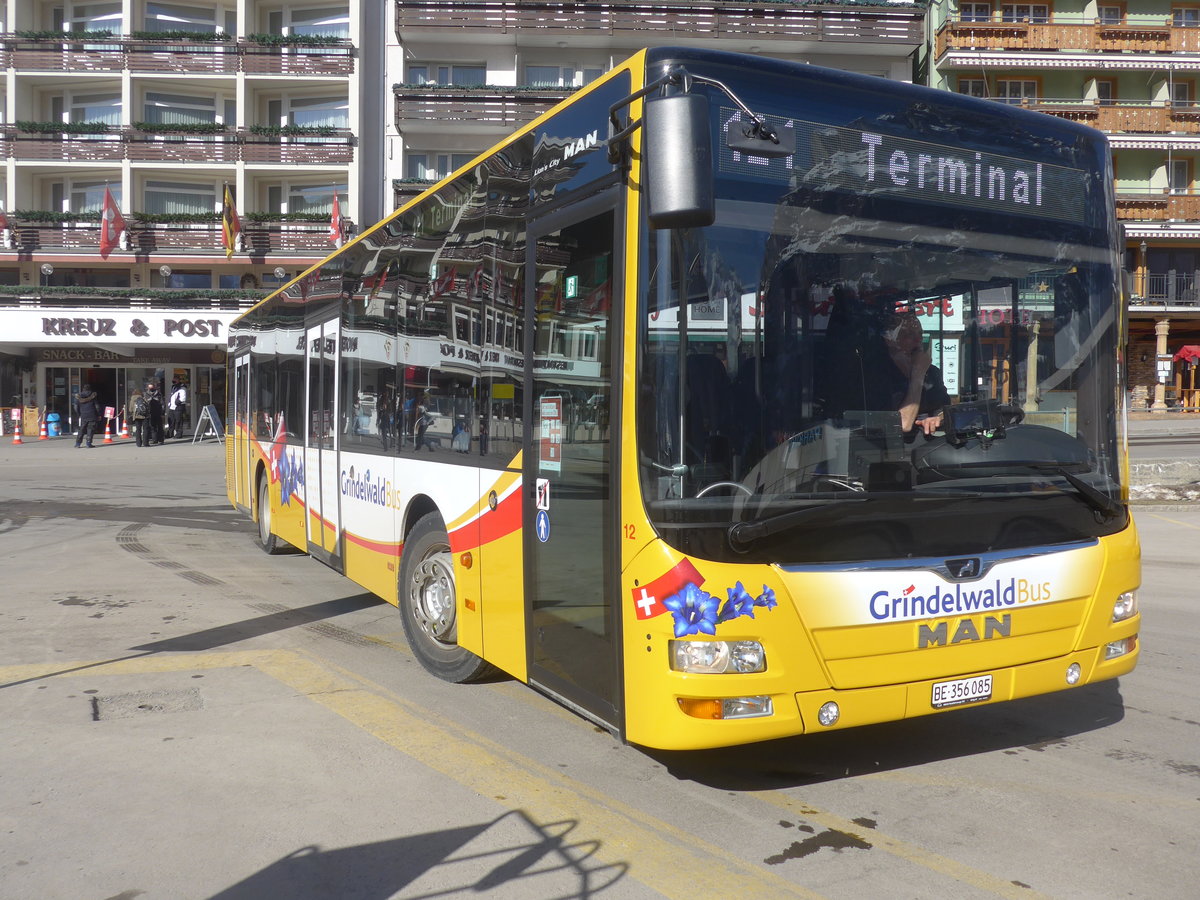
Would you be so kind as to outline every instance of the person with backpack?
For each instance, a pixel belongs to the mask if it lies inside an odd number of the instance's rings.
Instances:
[[[175,385],[168,402],[168,424],[169,436],[176,438],[183,438],[183,422],[186,417],[188,396],[186,382],[179,381]]]
[[[125,412],[126,420],[129,424],[131,436],[135,439],[136,446],[141,447],[146,445],[146,419],[148,415],[148,405],[141,389],[135,387],[127,402]]]
[[[93,448],[94,437],[101,415],[101,410],[99,398],[89,385],[84,384],[80,389],[75,399],[79,425],[79,432],[76,439],[75,447],[80,448],[85,438],[87,448]]]
[[[145,401],[147,405],[146,426],[146,446],[164,443],[163,416],[164,406],[161,392],[156,382],[149,382],[145,394]]]

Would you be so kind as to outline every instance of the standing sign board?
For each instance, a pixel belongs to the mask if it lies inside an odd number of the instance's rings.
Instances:
[[[220,442],[224,443],[223,424],[215,406],[211,404],[204,406],[196,424],[192,444],[211,436],[216,437]]]

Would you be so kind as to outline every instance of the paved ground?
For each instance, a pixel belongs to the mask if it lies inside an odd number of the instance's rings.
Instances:
[[[0,899],[13,900],[500,898],[821,898],[995,898],[1194,897],[1200,870],[1192,836],[1200,832],[1197,682],[1194,552],[1200,505],[1141,506],[1136,513],[1145,551],[1143,658],[1132,676],[1061,695],[958,711],[903,723],[695,754],[652,753],[626,746],[516,681],[450,686],[427,676],[407,652],[395,610],[302,554],[267,558],[253,547],[251,524],[223,498],[224,447],[216,443],[75,450],[68,441],[0,446]]]

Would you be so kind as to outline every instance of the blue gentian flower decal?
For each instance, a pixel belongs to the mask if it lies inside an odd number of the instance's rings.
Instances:
[[[777,604],[775,592],[764,584],[763,593],[756,597],[751,597],[739,580],[734,587],[727,589],[727,599],[722,606],[717,619],[717,623],[729,621],[742,616],[747,616],[754,618],[754,607],[762,607],[768,609],[774,608]]]
[[[755,604],[755,600],[748,593],[739,580],[733,588],[727,588],[727,599],[720,611],[717,622],[725,622],[746,615],[754,618],[753,608]]]
[[[776,596],[774,591],[765,585],[763,585],[763,593],[754,599],[754,606],[770,609],[774,608],[777,604]]]
[[[720,601],[692,583],[688,583],[682,590],[663,601],[663,605],[672,612],[674,619],[674,633],[676,638],[702,633],[710,635],[715,634]]]

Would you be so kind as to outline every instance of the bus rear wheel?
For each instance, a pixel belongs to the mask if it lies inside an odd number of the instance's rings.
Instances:
[[[265,553],[273,555],[281,553],[284,548],[284,543],[271,531],[271,511],[269,487],[269,481],[266,477],[262,477],[259,482],[257,516],[257,544]]]
[[[418,661],[431,673],[454,684],[477,680],[491,671],[490,664],[457,644],[456,598],[453,559],[447,534],[439,516],[432,513],[421,518],[413,528],[404,544],[400,570],[398,603],[407,640]]]

